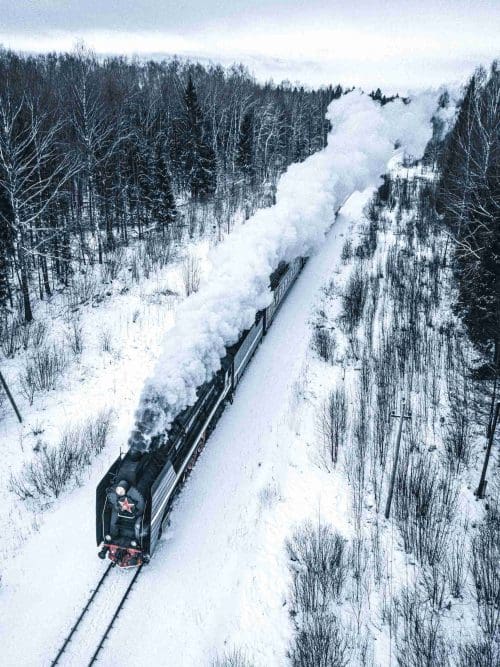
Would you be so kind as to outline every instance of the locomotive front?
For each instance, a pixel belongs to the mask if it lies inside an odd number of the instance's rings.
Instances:
[[[114,465],[103,482],[105,486],[98,495],[98,508],[101,507],[101,517],[98,516],[97,539],[100,549],[97,555],[102,559],[109,558],[112,562],[123,568],[135,567],[141,565],[149,560],[145,547],[147,546],[147,523],[145,519],[147,500],[147,494],[138,480],[140,469],[140,457],[128,453],[125,458]]]

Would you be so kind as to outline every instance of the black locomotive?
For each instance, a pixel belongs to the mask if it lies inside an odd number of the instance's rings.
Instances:
[[[258,312],[253,326],[242,334],[237,343],[227,349],[219,370],[211,380],[197,389],[197,402],[178,415],[172,424],[165,442],[150,451],[142,452],[131,449],[122,457],[118,457],[99,484],[96,493],[96,537],[100,557],[109,559],[121,567],[133,567],[149,561],[159,539],[175,493],[189,473],[224,408],[226,402],[232,400],[232,394],[258,345],[272,323],[278,309],[306,262],[306,258],[298,258],[289,264],[281,263],[271,277],[272,303],[264,310]]]

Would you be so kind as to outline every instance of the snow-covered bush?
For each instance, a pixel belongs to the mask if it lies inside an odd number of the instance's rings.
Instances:
[[[497,667],[500,663],[500,640],[494,641],[479,639],[477,641],[467,643],[459,647],[457,667]]]
[[[444,639],[440,617],[429,606],[416,588],[405,587],[395,601],[398,614],[402,621],[402,627],[396,638],[397,658],[399,667],[446,667],[451,664],[449,651]]]
[[[405,548],[408,553],[413,552],[421,562],[431,565],[442,562],[445,557],[451,529],[451,523],[455,515],[457,496],[456,484],[449,474],[440,470],[433,460],[431,455],[405,451],[401,457],[396,480],[396,492],[397,501],[394,507],[394,514],[399,528],[403,537]]]
[[[335,350],[335,337],[333,333],[321,325],[316,325],[313,332],[312,339],[312,346],[320,358],[333,365]]]
[[[462,537],[457,536],[451,543],[446,556],[446,570],[448,585],[452,596],[457,599],[462,598],[467,579],[467,568],[468,564],[464,556],[466,552],[466,544],[465,537],[467,530],[467,523],[462,527],[463,533]]]
[[[346,435],[347,413],[347,405],[344,385],[331,391],[320,407],[317,417],[316,423],[318,432],[320,439],[321,452],[322,458],[327,466],[335,465],[338,460],[339,451],[342,447]]]
[[[488,510],[486,519],[480,526],[472,541],[472,554],[471,567],[475,588],[476,599],[479,612],[479,621],[485,634],[500,641],[500,514],[499,507],[495,505]]]
[[[93,297],[100,292],[99,280],[92,267],[88,266],[85,270],[80,273],[75,275],[67,293],[68,307],[70,310],[76,308],[82,304],[87,302]]]
[[[200,283],[201,273],[200,264],[198,258],[192,255],[188,255],[184,260],[182,268],[182,276],[186,297],[188,297],[192,294],[198,291]]]
[[[368,286],[367,277],[361,266],[357,265],[346,286],[343,297],[343,313],[341,321],[347,333],[352,334],[359,323],[362,316],[366,298]]]
[[[48,326],[47,322],[43,320],[39,320],[23,326],[22,331],[22,346],[24,350],[28,350],[30,347],[39,348],[43,346],[46,342],[48,334]]]
[[[464,467],[468,466],[470,460],[472,447],[471,428],[471,417],[468,413],[468,411],[456,410],[452,408],[444,443],[449,465],[458,472]]]
[[[67,367],[67,359],[65,351],[53,344],[51,345],[46,345],[34,350],[26,360],[25,365],[20,375],[20,381],[22,392],[31,404],[37,391],[48,391],[56,388],[57,382]]]
[[[309,521],[298,527],[291,538],[286,541],[287,554],[292,562],[291,568],[293,577],[291,602],[294,612],[303,614],[326,611],[334,600],[338,599],[341,594],[347,573],[345,554],[345,539],[328,524],[314,524]]]
[[[70,348],[72,352],[75,357],[79,356],[83,351],[84,346],[83,337],[83,329],[80,320],[76,317],[71,321],[67,338],[68,343]]]
[[[308,617],[294,638],[290,653],[290,659],[293,667],[344,667],[349,664],[350,648],[350,639],[334,614],[316,615],[317,614]]]
[[[112,341],[112,335],[110,331],[105,329],[100,332],[99,337],[99,342],[101,351],[111,353],[113,348]]]
[[[252,663],[247,659],[242,651],[235,649],[221,657],[217,657],[212,663],[212,667],[252,667]]]
[[[274,481],[267,484],[263,487],[259,493],[259,499],[261,506],[266,507],[271,507],[280,499],[281,495],[280,488],[278,484]]]
[[[106,444],[112,420],[112,412],[108,410],[101,412],[81,425],[66,429],[63,434],[57,446],[43,446],[35,458],[24,465],[18,476],[12,475],[10,481],[10,489],[22,499],[57,498],[70,482],[75,480],[84,468],[89,465],[94,457],[102,451]]]
[[[123,247],[119,246],[112,251],[106,254],[104,262],[101,266],[101,279],[103,283],[109,283],[116,279],[120,273],[125,261],[125,251]]]

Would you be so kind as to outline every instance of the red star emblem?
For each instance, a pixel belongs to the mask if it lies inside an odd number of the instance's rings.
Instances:
[[[126,496],[122,501],[118,501],[122,511],[130,512],[131,514],[135,504],[130,502]]]

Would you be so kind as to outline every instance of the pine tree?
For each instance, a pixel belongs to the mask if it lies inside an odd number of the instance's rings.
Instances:
[[[249,109],[244,115],[240,127],[238,140],[236,162],[238,166],[243,172],[247,176],[253,177],[255,171],[254,166],[253,144],[254,140],[253,134],[254,130],[254,114],[253,109]]]
[[[155,161],[153,189],[153,203],[152,214],[154,218],[161,225],[162,231],[165,231],[170,225],[174,223],[177,217],[177,211],[168,164],[161,146],[157,146]]]
[[[188,179],[191,194],[195,199],[204,200],[214,193],[216,188],[216,165],[215,154],[212,148],[206,140],[205,136],[203,112],[199,104],[194,83],[190,74],[184,96],[186,123],[184,154],[184,166]]]

